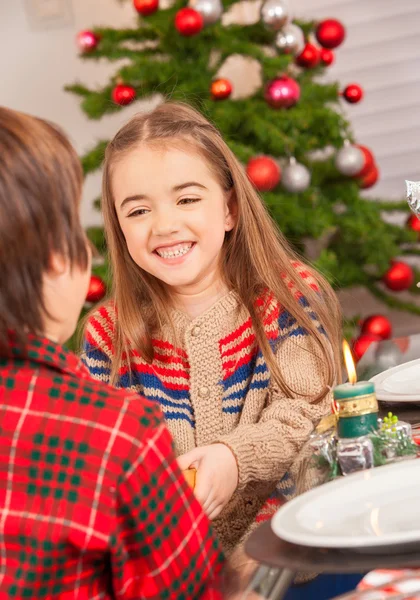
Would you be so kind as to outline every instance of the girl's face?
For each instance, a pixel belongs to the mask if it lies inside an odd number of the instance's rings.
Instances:
[[[200,288],[200,284],[220,279],[220,255],[226,232],[233,228],[235,220],[231,210],[230,195],[223,190],[204,160],[199,154],[168,147],[157,149],[142,145],[128,153],[114,168],[112,183],[117,216],[131,256],[137,265],[179,292]]]

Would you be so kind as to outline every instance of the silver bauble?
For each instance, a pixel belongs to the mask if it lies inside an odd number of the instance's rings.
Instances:
[[[262,5],[261,10],[261,18],[265,26],[269,29],[277,31],[284,27],[290,21],[290,10],[288,0],[265,0]]]
[[[309,187],[311,178],[310,172],[304,165],[297,163],[295,159],[292,158],[287,166],[282,171],[281,183],[286,190],[292,193],[297,193],[305,191]]]
[[[278,32],[275,39],[275,44],[280,53],[296,55],[300,54],[305,46],[305,40],[303,32],[301,28],[293,23],[289,23]]]
[[[189,7],[192,8],[201,14],[203,18],[204,25],[211,25],[219,21],[222,15],[223,11],[223,6],[221,0],[189,0]]]
[[[335,165],[338,171],[342,174],[350,177],[358,174],[363,169],[365,162],[364,153],[358,148],[350,144],[345,144],[338,152],[335,159]]]

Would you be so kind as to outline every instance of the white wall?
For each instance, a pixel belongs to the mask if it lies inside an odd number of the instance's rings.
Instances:
[[[74,21],[71,26],[35,31],[30,28],[24,6],[24,0],[0,0],[0,70],[2,81],[0,89],[0,104],[48,119],[62,125],[80,154],[94,145],[97,140],[109,138],[139,107],[138,103],[118,113],[98,121],[89,120],[82,111],[77,97],[64,91],[64,86],[77,80],[81,81],[92,87],[103,85],[117,66],[106,61],[83,61],[79,58],[75,40],[77,32],[94,25],[122,26],[129,27],[136,24],[131,2],[120,3],[116,0],[73,0]],[[82,220],[86,224],[100,223],[101,217],[92,207],[92,200],[100,193],[100,173],[87,178],[82,206]]]
[[[353,125],[358,141],[372,148],[377,158],[381,171],[381,182],[367,194],[376,197],[402,198],[404,191],[404,179],[420,179],[420,46],[417,41],[420,28],[420,0],[290,0],[297,15],[313,18],[334,17],[341,19],[347,28],[348,34],[345,44],[337,52],[337,60],[328,75],[344,84],[357,81],[364,87],[366,94],[364,101],[359,105],[344,106]],[[80,109],[78,98],[62,90],[66,84],[79,80],[91,86],[102,85],[115,70],[117,64],[79,60],[75,41],[76,32],[94,25],[131,26],[136,23],[131,1],[120,2],[116,0],[73,0],[74,23],[70,26],[48,30],[34,31],[30,29],[24,8],[24,0],[1,0],[0,5],[0,69],[2,80],[0,91],[0,104],[38,115],[59,123],[66,131],[80,153],[90,148],[100,138],[107,138],[140,107],[137,103],[119,113],[97,121],[89,121]],[[92,209],[91,200],[100,193],[100,173],[87,178],[81,217],[85,224],[100,222],[100,216]]]

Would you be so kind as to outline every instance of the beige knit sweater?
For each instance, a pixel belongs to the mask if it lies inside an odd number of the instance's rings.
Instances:
[[[193,320],[176,310],[172,316],[182,348],[174,348],[169,328],[154,342],[155,358],[152,364],[147,364],[135,350],[121,368],[119,385],[159,401],[174,439],[177,454],[181,455],[198,446],[221,442],[230,448],[236,459],[239,471],[239,485],[234,496],[213,524],[228,555],[245,538],[258,520],[273,513],[280,494],[289,498],[296,494],[296,476],[302,463],[301,451],[318,421],[329,412],[331,399],[328,393],[321,402],[313,403],[314,397],[324,389],[326,382],[325,368],[316,345],[299,324],[273,300],[265,317],[265,331],[275,347],[276,358],[286,382],[297,393],[292,397],[287,397],[271,383],[266,364],[256,345],[249,314],[231,291],[204,314]],[[98,309],[89,321],[82,358],[94,377],[109,382],[110,362],[113,354],[114,308],[109,304]]]

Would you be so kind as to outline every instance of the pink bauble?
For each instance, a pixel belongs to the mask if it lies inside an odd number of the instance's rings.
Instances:
[[[276,109],[283,108],[289,108],[295,105],[298,101],[300,97],[300,85],[293,79],[287,76],[283,76],[272,80],[266,85],[264,96],[266,101],[271,107]]]

